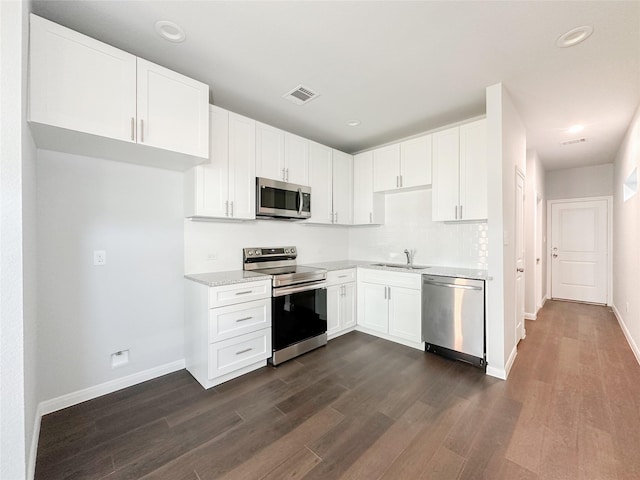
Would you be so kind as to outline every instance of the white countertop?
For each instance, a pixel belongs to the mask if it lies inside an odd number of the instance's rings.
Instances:
[[[272,276],[250,271],[236,270],[232,271],[215,272],[196,274],[190,274],[184,275],[185,278],[211,287],[240,283],[244,283],[259,280],[268,279]]]

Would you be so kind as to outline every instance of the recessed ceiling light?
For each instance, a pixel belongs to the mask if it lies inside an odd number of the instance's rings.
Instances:
[[[180,26],[173,22],[169,21],[157,21],[155,24],[155,31],[163,38],[171,42],[178,43],[185,41],[186,36],[184,30]]]
[[[558,47],[563,48],[574,46],[582,42],[588,38],[593,32],[593,27],[588,25],[584,25],[570,30],[562,35],[557,39],[556,44]]]
[[[573,134],[578,133],[584,130],[584,126],[582,125],[577,124],[570,127],[567,131],[569,134]]]
[[[359,126],[361,123],[361,121],[356,119],[355,119],[347,122],[347,125],[351,127]]]

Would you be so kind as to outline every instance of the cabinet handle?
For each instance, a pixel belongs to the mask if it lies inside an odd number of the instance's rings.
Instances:
[[[386,287],[388,288],[388,299],[391,300],[391,291],[390,287]]]
[[[236,355],[240,355],[248,352],[252,350],[253,350],[253,348],[250,348],[246,349],[239,351],[235,353]]]
[[[131,141],[135,141],[135,118],[133,117],[131,117]]]
[[[227,201],[225,201],[225,216],[229,216],[229,202]]]
[[[250,291],[248,291],[236,292],[235,295],[243,295],[252,293],[251,289]]]
[[[289,170],[287,167],[286,172],[286,181],[289,181]]]
[[[349,276],[350,275],[339,275],[338,278],[345,278]]]
[[[385,285],[384,290],[384,299],[387,300],[387,288]]]
[[[463,213],[461,212],[463,212],[462,208],[463,210],[463,206],[461,204],[460,206],[460,219],[463,219]]]
[[[454,213],[456,221],[458,218],[458,206],[456,205],[454,207],[454,211],[456,213]]]
[[[233,208],[234,210],[234,203],[232,200],[230,203],[230,216],[233,217],[234,215]]]
[[[282,171],[282,180],[285,181],[286,181],[285,170],[285,168],[283,168]]]
[[[404,186],[403,185],[403,177],[404,176],[400,175],[400,187]]]
[[[370,212],[369,217],[369,223],[373,223],[372,218],[372,212]]]
[[[141,119],[141,131],[140,133],[141,143],[144,143],[144,121],[145,120]]]
[[[242,318],[236,320],[235,322],[238,323],[245,321],[250,320],[254,317],[251,316]]]

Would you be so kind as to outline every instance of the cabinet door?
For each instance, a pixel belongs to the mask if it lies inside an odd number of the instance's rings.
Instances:
[[[389,334],[401,338],[415,342],[421,342],[421,291],[399,287],[390,287],[389,312]]]
[[[353,225],[374,224],[384,224],[384,195],[379,193],[374,195],[373,188],[373,151],[360,154],[354,156],[353,161],[353,207],[354,211],[353,216]]]
[[[301,185],[309,185],[309,141],[301,137],[285,132],[285,159],[284,163],[285,171],[285,181]]]
[[[384,333],[388,333],[388,301],[386,298],[387,286],[365,282],[359,282],[357,289],[358,302],[357,303],[357,323],[367,328]]]
[[[401,179],[400,183],[402,188],[425,186],[432,184],[432,138],[430,134],[400,143],[401,157]]]
[[[487,174],[486,170],[487,158],[486,127],[486,119],[460,126],[460,202],[461,208],[460,217],[465,220],[487,219]]]
[[[255,218],[255,141],[255,121],[233,113],[229,113],[229,185],[230,217],[244,219],[251,219]]]
[[[211,136],[210,153],[210,162],[199,166],[195,167],[195,212],[189,212],[189,215],[208,217],[228,217],[228,174],[229,166],[228,162],[229,154],[228,142],[229,134],[229,111],[211,105],[210,110]],[[188,191],[191,186],[187,184],[184,188]]]
[[[137,96],[138,142],[150,146],[200,157],[208,158],[209,140],[208,112],[209,90],[207,85],[145,60],[137,58]]]
[[[343,225],[351,225],[353,221],[352,192],[353,162],[353,157],[345,153],[333,149],[333,200],[334,222]]]
[[[356,282],[352,282],[343,285],[341,308],[341,327],[344,329],[354,327],[356,324]]]
[[[432,200],[432,221],[441,221],[456,220],[458,215],[459,195],[459,128],[456,127],[433,134],[433,167]]]
[[[32,14],[30,20],[30,59],[29,120],[36,122],[129,142],[135,142],[136,94],[136,57]],[[205,149],[203,157],[209,152]]]
[[[341,330],[341,314],[342,292],[342,285],[333,286],[327,287],[327,335],[330,337]]]
[[[331,224],[333,218],[332,214],[333,210],[332,201],[332,150],[328,147],[312,142],[310,146],[309,164],[310,174],[310,184],[312,191],[311,202],[311,211],[312,215],[308,223]]]
[[[379,192],[398,189],[399,187],[400,163],[400,144],[396,144],[380,148],[373,151],[373,188],[374,192]]]
[[[259,177],[269,178],[274,180],[285,181],[284,144],[284,133],[283,131],[261,123],[256,122],[256,175]]]

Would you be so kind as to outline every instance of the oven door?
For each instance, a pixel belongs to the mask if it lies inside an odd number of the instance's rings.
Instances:
[[[273,289],[272,308],[272,328],[273,350],[277,351],[327,332],[327,304],[326,281],[309,285],[302,285],[277,288]]]

